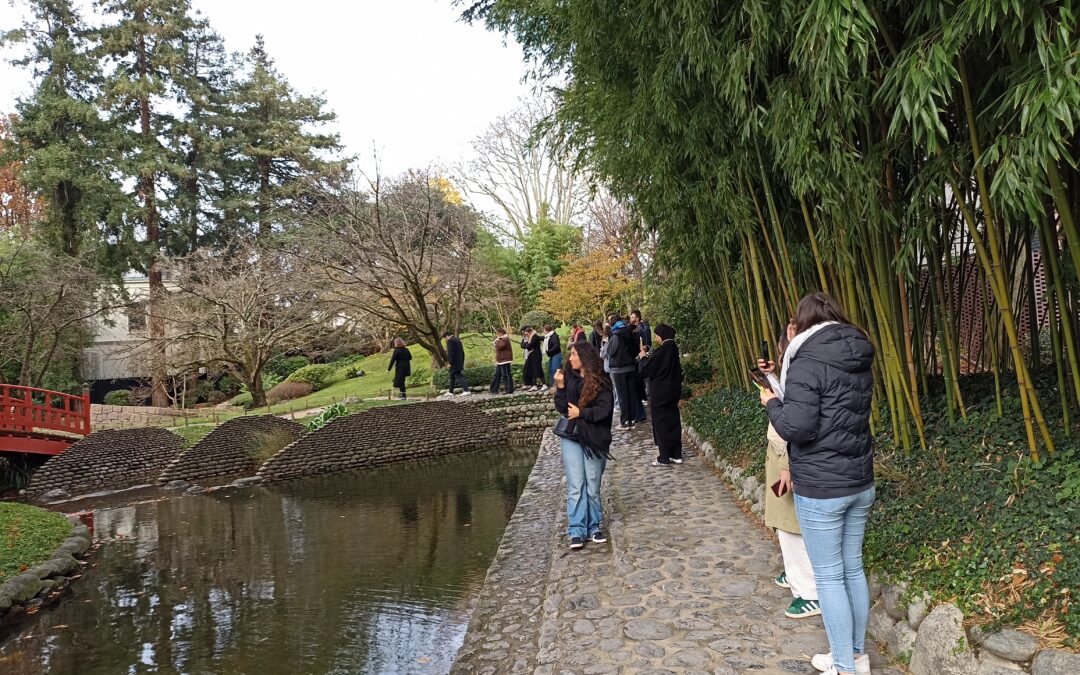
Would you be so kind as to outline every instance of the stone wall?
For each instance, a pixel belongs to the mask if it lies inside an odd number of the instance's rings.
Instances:
[[[891,656],[910,663],[910,672],[914,675],[936,675],[943,673],[958,675],[1015,675],[1022,672],[1037,675],[1074,675],[1080,672],[1080,655],[1053,649],[1041,649],[1037,638],[1008,628],[985,634],[978,627],[965,631],[963,612],[953,605],[946,603],[933,607],[930,598],[923,596],[911,597],[906,584],[884,585],[878,582],[876,573],[868,574],[872,602],[868,628],[869,636],[887,647]],[[689,427],[683,427],[687,442],[719,470],[731,486],[734,493],[748,504],[751,513],[764,518],[764,486],[758,476],[751,475],[722,458],[711,444]]]
[[[75,443],[63,453],[52,458],[36,471],[27,490],[29,494],[36,495],[57,490],[73,495],[99,489],[118,489],[155,481],[165,466],[179,455],[183,448],[182,438],[169,431],[157,428],[109,430],[97,432]]]
[[[493,416],[486,414],[476,406],[444,401],[433,402],[376,408],[333,420],[324,427],[301,438],[265,462],[258,472],[258,476],[267,481],[285,480],[304,476],[367,468],[381,465],[493,448],[509,443],[507,427]]]
[[[535,445],[540,442],[544,431],[552,426],[557,415],[551,395],[529,393],[519,395],[484,398],[460,404],[476,407],[486,414],[498,420],[507,430],[510,443],[514,445]]]
[[[187,410],[142,406],[120,406],[91,404],[91,428],[112,428],[150,426],[175,425],[182,423],[185,417],[197,417],[208,413],[204,410]]]
[[[40,598],[68,584],[80,569],[79,557],[83,556],[91,546],[91,533],[86,526],[73,521],[72,531],[66,539],[47,561],[28,569],[0,584],[0,618],[25,604],[41,603]]]
[[[294,442],[304,435],[305,429],[302,425],[272,415],[239,417],[225,422],[169,464],[158,478],[158,482],[163,484],[175,480],[191,481],[220,476],[241,475],[252,476],[258,470],[260,462],[258,458],[268,447],[279,449]]]

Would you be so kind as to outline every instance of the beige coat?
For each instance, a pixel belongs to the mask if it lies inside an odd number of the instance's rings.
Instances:
[[[787,442],[781,438],[770,423],[767,434],[768,446],[766,451],[765,474],[766,478],[765,487],[765,523],[769,527],[795,534],[801,534],[795,510],[793,494],[790,490],[783,497],[777,498],[770,487],[779,480],[779,472],[789,468],[787,450]]]

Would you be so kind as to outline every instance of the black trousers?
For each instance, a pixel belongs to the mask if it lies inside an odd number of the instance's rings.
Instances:
[[[451,368],[450,375],[449,389],[450,393],[454,393],[459,383],[463,392],[470,391],[465,377],[463,371],[456,371]]]
[[[395,376],[393,386],[399,390],[400,394],[403,398],[406,396],[406,382],[407,376],[403,373],[399,373],[395,372]]]
[[[669,405],[658,405],[654,403],[651,407],[652,419],[652,427],[654,440],[659,449],[658,461],[666,463],[673,459],[682,459],[681,417],[680,411],[677,403]]]
[[[506,386],[506,393],[511,395],[514,391],[514,387],[511,364],[497,364],[495,368],[494,377],[489,391],[493,394],[498,394],[502,383],[505,382]]]
[[[620,422],[624,423],[645,421],[645,411],[640,398],[637,397],[637,382],[639,378],[635,371],[623,373],[612,373],[611,377],[619,399]]]

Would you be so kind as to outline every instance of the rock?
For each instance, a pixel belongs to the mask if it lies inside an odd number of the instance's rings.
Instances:
[[[259,484],[263,482],[262,478],[258,476],[240,478],[232,481],[231,485],[237,487],[242,487]]]
[[[931,600],[928,594],[922,593],[912,599],[907,608],[907,622],[912,629],[917,630],[929,612],[929,609]]]
[[[1031,675],[1074,675],[1080,672],[1080,654],[1070,653],[1053,649],[1045,649],[1038,652],[1032,664]]]
[[[193,485],[186,490],[182,493],[186,496],[193,496],[200,495],[208,493],[208,489],[202,486],[198,485]]]
[[[164,485],[162,489],[173,491],[181,491],[186,489],[192,485],[188,482],[183,480],[173,480]]]
[[[91,547],[91,542],[87,539],[83,537],[70,537],[59,547],[58,551],[70,553],[73,556],[79,556],[86,552]]]
[[[906,619],[906,608],[901,599],[908,586],[907,582],[901,582],[900,584],[886,587],[883,591],[882,600],[886,611],[891,618],[895,620]]]
[[[47,491],[40,496],[39,500],[46,503],[64,500],[70,498],[70,493],[58,488]]]
[[[918,631],[910,666],[913,675],[977,675],[978,667],[974,654],[970,650],[966,636],[962,627],[963,613],[952,604],[942,604],[935,608],[922,623]]]
[[[756,476],[749,476],[742,480],[741,486],[744,498],[750,499],[756,490],[760,486],[760,482]]]
[[[887,642],[889,651],[892,656],[898,658],[905,660],[909,660],[916,644],[917,633],[904,621],[899,621],[892,629],[889,633]]]
[[[889,636],[892,629],[896,622],[891,618],[885,610],[883,603],[880,600],[871,607],[868,622],[868,631],[870,635],[880,642],[887,642]]]
[[[1008,661],[1017,662],[1027,662],[1033,658],[1039,646],[1039,642],[1035,637],[1010,629],[1005,629],[987,634],[977,628],[972,630],[972,639],[980,648]]]
[[[978,658],[979,669],[978,670],[979,675],[1014,675],[1025,672],[1021,667],[1009,661],[996,657],[989,653],[983,653]]]
[[[666,624],[650,619],[631,619],[625,626],[624,631],[627,637],[633,640],[641,641],[650,640],[665,640],[672,636],[673,632],[672,628]]]
[[[592,622],[585,619],[578,619],[573,626],[573,633],[580,635],[592,635],[595,631],[595,627]]]
[[[872,603],[879,599],[882,592],[883,586],[880,580],[878,573],[874,572],[869,572],[867,576],[868,589],[870,597]]]
[[[12,604],[24,602],[34,597],[39,593],[43,586],[41,581],[36,575],[25,572],[14,577],[5,583],[5,592],[10,598]]]

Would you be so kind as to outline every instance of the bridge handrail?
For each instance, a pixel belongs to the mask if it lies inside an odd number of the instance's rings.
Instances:
[[[0,431],[13,431],[27,434],[44,431],[57,431],[85,436],[91,432],[91,412],[89,390],[85,386],[82,395],[75,395],[38,388],[9,384],[0,384]],[[35,395],[42,399],[42,403],[34,402]]]

